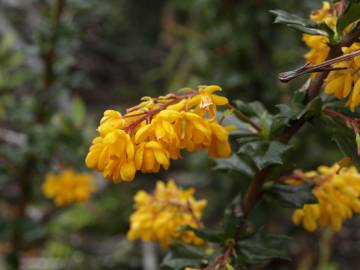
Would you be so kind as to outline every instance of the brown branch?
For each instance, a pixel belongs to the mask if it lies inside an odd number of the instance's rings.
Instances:
[[[67,0],[56,0],[54,4],[54,11],[52,25],[52,35],[50,38],[49,43],[50,43],[48,51],[45,53],[44,58],[45,67],[44,80],[44,88],[47,90],[51,87],[54,81],[54,64],[56,57],[56,50],[59,34],[59,28],[61,20],[62,15],[65,7],[66,1]]]

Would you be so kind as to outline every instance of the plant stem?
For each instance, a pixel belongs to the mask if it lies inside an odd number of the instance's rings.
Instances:
[[[256,124],[247,116],[239,110],[233,105],[229,103],[226,106],[231,110],[243,121],[247,123],[253,127],[258,133],[261,132],[261,128]]]
[[[56,57],[56,51],[57,43],[59,35],[59,28],[61,20],[62,15],[65,7],[66,1],[67,0],[56,0],[54,4],[52,23],[52,34],[49,41],[49,48],[47,52],[45,52],[44,59],[45,68],[44,79],[44,88],[47,90],[51,87],[54,81],[54,64]]]

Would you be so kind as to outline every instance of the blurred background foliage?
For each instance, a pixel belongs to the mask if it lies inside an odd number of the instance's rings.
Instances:
[[[276,111],[275,104],[288,102],[293,90],[300,87],[305,78],[290,84],[280,84],[277,79],[278,73],[300,65],[304,62],[302,57],[306,50],[301,41],[301,34],[272,23],[273,19],[269,9],[284,9],[307,17],[312,8],[321,6],[321,1],[238,0],[155,0],[151,1],[107,0],[0,0],[0,239],[1,269],[67,269],[157,269],[152,267],[164,254],[157,246],[127,242],[128,217],[131,212],[132,197],[138,188],[153,189],[155,180],[173,178],[183,186],[196,186],[200,195],[209,201],[204,220],[209,227],[217,228],[226,205],[240,189],[245,188],[249,179],[244,171],[228,172],[213,172],[214,162],[208,159],[205,153],[185,155],[183,160],[173,163],[170,171],[155,175],[139,175],[133,183],[115,185],[103,180],[101,175],[96,175],[99,191],[90,203],[57,210],[41,193],[41,184],[47,172],[54,172],[70,167],[85,172],[84,158],[102,113],[107,107],[122,110],[134,104],[143,96],[155,96],[181,88],[207,84],[220,84],[224,89],[224,95],[246,101],[260,100],[272,112]],[[360,239],[359,231],[354,229],[359,220],[353,219],[334,239],[326,232],[311,236],[291,226],[290,215],[274,205],[259,205],[257,220],[271,216],[270,228],[275,231],[296,233],[289,250],[293,258],[291,262],[274,262],[265,269],[357,269],[359,246],[356,241]],[[281,170],[290,172],[295,166],[310,170],[323,163],[330,164],[341,157],[329,136],[310,124],[294,140],[295,144],[301,141],[301,150],[295,147],[288,159],[291,166]]]

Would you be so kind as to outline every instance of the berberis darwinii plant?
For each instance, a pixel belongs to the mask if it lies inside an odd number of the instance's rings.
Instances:
[[[224,162],[218,167],[232,169],[239,163],[246,163],[255,170],[245,194],[240,194],[226,210],[221,230],[211,231],[199,220],[207,201],[194,199],[194,190],[183,190],[172,181],[167,184],[159,182],[153,194],[139,191],[135,198],[135,211],[131,218],[131,226],[128,235],[130,240],[160,241],[162,247],[170,249],[163,262],[163,266],[173,269],[245,269],[249,266],[265,262],[275,258],[287,259],[287,236],[273,235],[251,225],[250,213],[257,210],[253,207],[265,196],[282,205],[294,209],[293,220],[296,224],[302,223],[306,230],[313,231],[320,227],[329,227],[335,231],[340,230],[343,222],[360,212],[360,175],[357,171],[360,167],[360,117],[357,110],[360,100],[360,0],[341,1],[323,2],[322,8],[313,12],[308,20],[281,10],[270,11],[277,16],[274,21],[302,31],[304,43],[311,49],[306,55],[306,64],[299,68],[279,75],[280,81],[287,82],[301,75],[310,74],[309,79],[302,89],[294,93],[291,102],[277,106],[280,112],[271,115],[258,102],[248,103],[232,101],[215,93],[222,89],[217,85],[200,86],[196,89],[182,89],[178,92],[154,98],[144,97],[139,104],[129,109],[123,114],[113,110],[106,110],[98,128],[99,135],[93,141],[86,159],[87,166],[103,173],[104,177],[116,182],[132,181],[138,171],[144,174],[158,172],[162,169],[170,169],[170,161],[181,158],[182,151],[191,152],[206,149],[210,157],[225,158],[236,162]],[[271,179],[269,175],[277,165],[283,164],[283,156],[291,147],[289,141],[304,124],[316,120],[329,130],[345,158],[331,167],[322,166],[316,171],[304,172],[298,169],[291,174],[287,172],[279,179]],[[238,117],[237,125],[227,125],[227,119]]]

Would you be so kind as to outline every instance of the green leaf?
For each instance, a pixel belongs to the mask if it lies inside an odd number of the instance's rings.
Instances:
[[[238,243],[236,248],[239,255],[244,258],[247,263],[256,263],[269,260],[278,258],[283,259],[289,259],[287,252],[287,247],[289,240],[288,236],[280,235],[272,235],[265,233],[263,229],[260,229],[257,233],[243,240]]]
[[[313,194],[312,191],[314,187],[314,183],[306,183],[299,185],[288,185],[278,184],[272,185],[270,189],[266,190],[265,194],[265,198],[270,200],[275,201],[284,207],[291,208],[302,208],[304,204],[311,204],[319,202]]]
[[[194,228],[188,225],[184,226],[183,226],[182,230],[187,231],[192,231],[200,238],[207,241],[208,242],[217,243],[221,243],[225,240],[223,232],[219,232],[211,231],[207,229],[202,229]]]
[[[305,116],[305,115],[309,117],[315,116],[319,116],[320,115],[322,111],[323,103],[320,97],[317,97],[313,99],[308,103],[306,104],[305,108],[302,109],[297,115],[297,119],[299,119]]]
[[[315,35],[319,35],[328,36],[327,32],[324,31],[316,28],[317,26],[316,24],[309,20],[287,12],[282,10],[270,10],[270,13],[276,15],[274,22],[275,23],[284,24],[290,27],[300,31],[304,33]]]
[[[278,110],[279,108],[279,113],[274,116],[271,127],[271,134],[276,134],[280,132],[284,127],[288,126],[291,121],[299,119],[303,117],[311,117],[315,116],[320,115],[323,107],[323,102],[320,97],[315,98],[305,105],[304,106],[304,101],[306,96],[306,92],[301,92],[297,91],[294,95],[292,99],[289,104],[281,104],[277,105]]]
[[[86,108],[84,103],[80,97],[75,97],[72,102],[72,106],[71,110],[72,116],[72,120],[75,125],[76,126],[80,126],[83,122],[85,119],[86,112]]]
[[[252,142],[240,147],[239,153],[247,156],[251,158],[256,166],[258,170],[260,170],[271,164],[283,164],[282,156],[283,156],[285,152],[289,150],[292,146],[285,145],[277,141],[263,141],[259,142]]]
[[[240,100],[238,100],[234,101],[234,102],[237,108],[242,112],[249,117],[256,117],[261,118],[261,116],[266,110],[264,106],[260,102],[256,102],[258,101],[246,103]]]
[[[349,128],[343,124],[340,120],[327,116],[323,116],[322,120],[326,123],[324,124],[329,127],[331,131],[332,138],[336,143],[339,148],[345,157],[350,157],[354,165],[360,170],[360,158],[358,155],[357,151],[356,138],[354,132]]]
[[[231,154],[233,155],[229,158],[219,159],[215,159],[216,165],[213,169],[218,170],[222,170],[237,171],[247,176],[253,176],[255,172],[251,166],[243,160],[239,158],[237,154]]]
[[[245,234],[247,226],[246,225],[246,220],[242,217],[242,213],[240,212],[242,207],[241,192],[240,194],[236,196],[233,200],[226,208],[224,214],[223,224],[224,236],[227,239],[233,239],[240,236]]]
[[[356,21],[360,19],[360,3],[357,3],[360,1],[352,1],[349,5],[345,12],[339,19],[337,25],[337,31],[338,33],[342,33],[347,26]]]
[[[205,251],[203,249],[180,242],[175,242],[169,245],[169,251],[165,257],[162,262],[162,266],[164,266],[176,270],[181,270],[187,267],[200,267],[203,265],[203,261],[206,256]]]

